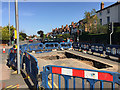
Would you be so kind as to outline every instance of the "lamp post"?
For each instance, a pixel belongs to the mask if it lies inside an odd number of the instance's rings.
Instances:
[[[10,35],[10,4],[10,0],[9,1],[9,35]],[[9,37],[9,45],[11,45],[11,40],[10,36]]]
[[[17,69],[19,75],[20,73],[20,65],[19,52],[19,25],[18,12],[18,0],[15,0],[15,20],[16,24],[17,36]]]

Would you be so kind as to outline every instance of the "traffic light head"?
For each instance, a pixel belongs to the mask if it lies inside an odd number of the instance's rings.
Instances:
[[[108,26],[108,30],[111,31],[112,31],[112,23],[109,23]]]

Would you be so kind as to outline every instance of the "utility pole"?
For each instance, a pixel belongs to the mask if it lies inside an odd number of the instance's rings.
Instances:
[[[20,60],[19,55],[20,57],[19,52],[19,25],[18,12],[18,0],[15,0],[15,18],[16,22],[15,20],[16,24],[17,36],[17,69],[19,75],[20,73]]]
[[[110,46],[112,43],[112,39],[111,38],[113,37],[111,37],[114,31],[113,25],[113,21],[112,23],[112,32],[110,34]]]
[[[9,35],[10,35],[10,4],[10,0],[9,1]],[[11,45],[11,40],[10,36],[9,37],[9,45]]]

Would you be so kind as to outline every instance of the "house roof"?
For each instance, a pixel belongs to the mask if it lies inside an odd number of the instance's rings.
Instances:
[[[117,2],[109,6],[97,11],[96,13],[97,13],[103,10],[107,9],[116,5],[120,4],[120,1],[117,1]]]

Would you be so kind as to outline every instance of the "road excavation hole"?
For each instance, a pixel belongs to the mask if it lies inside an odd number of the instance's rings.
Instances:
[[[65,54],[61,53],[59,53],[52,55],[48,55],[41,57],[36,57],[39,58],[47,60],[52,60],[65,59],[66,58]]]
[[[60,53],[56,53],[52,54],[53,53],[40,57],[36,57],[39,58],[46,60],[57,60],[64,59],[62,60],[72,59],[72,58],[80,61],[87,64],[88,65],[89,65],[98,69],[103,69],[113,67],[111,66],[106,64],[96,61],[93,60],[88,58],[80,57],[80,56],[69,53],[68,52],[62,53],[58,52]]]
[[[82,62],[92,66],[98,69],[100,69],[112,67],[112,66],[99,62],[86,58],[81,57],[67,52],[65,52],[66,58],[72,58],[82,61]]]

